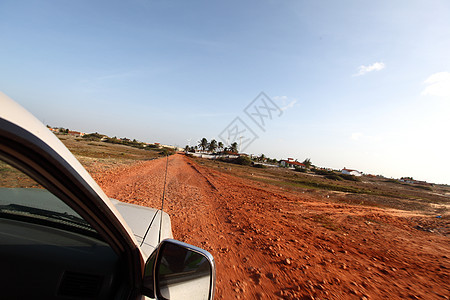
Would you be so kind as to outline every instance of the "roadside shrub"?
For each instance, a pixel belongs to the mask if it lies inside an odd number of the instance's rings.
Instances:
[[[360,178],[353,175],[345,174],[339,174],[340,177],[346,180],[358,182],[362,181],[361,180]]]
[[[246,165],[248,166],[252,164],[252,162],[250,158],[246,156],[240,156],[234,160],[234,163],[241,165]]]
[[[89,141],[100,141],[102,139],[103,135],[96,133],[92,133],[88,134],[85,134],[82,138]]]
[[[388,180],[384,180],[384,182],[391,183],[403,184],[401,182],[395,179],[386,179]]]
[[[320,175],[326,176],[327,175],[335,175],[333,171],[324,170],[318,169],[314,169],[316,170],[313,170],[315,174]]]
[[[150,144],[146,146],[148,147],[146,148],[153,148],[151,149],[159,148],[159,145],[152,144]]]
[[[224,157],[221,157],[216,160],[219,161],[227,163],[234,163],[234,160]]]
[[[107,143],[118,144],[122,144],[122,141],[119,139],[115,137],[109,138],[110,137],[106,138],[105,142]]]
[[[330,175],[325,175],[325,178],[332,180],[338,181],[342,181],[344,179],[342,178],[338,175],[334,174],[328,174]]]
[[[433,190],[432,187],[428,186],[418,185],[411,185],[412,187],[425,190],[427,191],[431,191]]]
[[[304,168],[296,167],[293,169],[297,172],[305,173],[308,171]]]
[[[175,154],[175,150],[173,149],[164,147],[159,153],[160,154],[165,156],[169,156]]]
[[[249,157],[244,156],[240,156],[236,158],[225,158],[227,157],[218,158],[217,161],[219,161],[229,163],[237,164],[241,165],[252,166],[256,167]],[[260,168],[259,166],[258,168]]]
[[[268,168],[264,165],[260,164],[253,164],[253,167],[258,168]]]

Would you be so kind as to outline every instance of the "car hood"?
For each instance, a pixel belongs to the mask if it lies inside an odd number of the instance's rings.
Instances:
[[[141,206],[123,202],[110,198],[110,200],[119,212],[131,229],[143,253],[148,257],[158,245],[161,240],[168,238],[173,238],[172,234],[170,218],[168,214],[157,209],[148,207]]]

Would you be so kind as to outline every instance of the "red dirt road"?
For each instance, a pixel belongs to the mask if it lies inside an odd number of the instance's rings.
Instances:
[[[206,249],[215,257],[217,269],[216,299],[406,299],[450,299],[450,243],[448,237],[417,230],[406,216],[394,211],[335,203],[326,198],[318,199],[307,193],[293,194],[280,188],[234,177],[199,165],[181,154],[169,157],[165,209],[171,216],[174,238]],[[93,174],[108,196],[122,201],[159,208],[161,204],[166,159],[159,159]]]

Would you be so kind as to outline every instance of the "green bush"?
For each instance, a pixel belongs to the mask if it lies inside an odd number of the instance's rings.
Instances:
[[[115,137],[109,138],[110,137],[106,138],[105,142],[115,144],[122,144],[122,141],[119,139]]]
[[[234,160],[234,163],[241,165],[246,165],[248,166],[252,164],[252,162],[250,158],[246,156],[240,156]]]
[[[175,154],[175,150],[170,148],[163,147],[161,151],[158,153],[165,156],[169,156]]]
[[[342,181],[344,179],[339,176],[341,175],[332,174],[328,174],[330,175],[325,175],[325,178],[332,180],[338,181]]]
[[[261,164],[253,164],[253,167],[258,168],[267,168],[265,165]]]
[[[85,134],[82,138],[89,141],[100,141],[103,137],[104,136],[98,133],[91,133],[89,134]]]
[[[425,190],[427,191],[431,191],[433,190],[432,187],[428,186],[418,185],[411,185],[412,187]]]
[[[147,145],[147,148],[153,148],[151,149],[159,148],[159,145],[154,144],[151,144]]]
[[[234,163],[234,160],[228,158],[222,157],[220,158],[218,158],[217,161],[219,161],[227,163]]]
[[[295,167],[294,170],[298,172],[306,173],[307,170],[305,168]]]
[[[346,180],[358,182],[362,181],[361,180],[360,178],[353,175],[345,174],[339,174],[340,177]]]
[[[333,171],[324,170],[320,169],[315,169],[314,172],[315,174],[320,175],[326,176],[327,175],[335,175]]]

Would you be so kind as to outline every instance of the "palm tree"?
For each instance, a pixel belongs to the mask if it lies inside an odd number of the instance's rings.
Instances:
[[[186,145],[184,149],[185,152],[189,152],[190,148],[189,145]]]
[[[210,143],[209,142],[208,150],[212,152],[212,153],[215,152],[215,151],[217,148],[218,147],[217,142],[215,139],[212,139]]]
[[[220,142],[222,141],[218,142],[218,147],[219,151],[223,151],[224,150],[224,146],[222,142]]]
[[[238,146],[237,142],[235,142],[231,144],[230,148],[232,152],[238,152]]]
[[[310,159],[308,158],[307,158],[302,162],[306,167],[306,169],[309,169],[310,168],[312,164]]]
[[[201,149],[201,150],[205,151],[208,147],[208,142],[206,138],[202,138],[200,142],[199,140],[199,145],[198,145]]]
[[[258,161],[264,162],[264,161],[266,158],[264,154],[260,154],[262,155],[256,159],[258,159]]]

